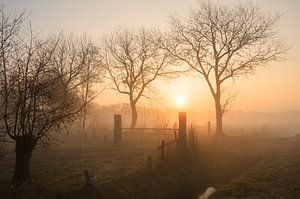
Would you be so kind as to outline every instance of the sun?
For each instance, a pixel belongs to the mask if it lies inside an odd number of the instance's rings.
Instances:
[[[183,95],[178,95],[175,97],[175,101],[176,105],[180,107],[185,105],[186,103],[186,97]]]

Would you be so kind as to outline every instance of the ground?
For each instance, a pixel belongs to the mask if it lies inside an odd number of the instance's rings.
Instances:
[[[283,198],[285,199],[300,198],[300,138],[277,138],[279,139],[263,140],[253,142],[253,146],[249,148],[249,153],[253,153],[262,156],[261,160],[246,170],[239,176],[230,181],[230,183],[219,187],[217,192],[213,196],[214,199],[221,198],[247,198],[251,199],[270,198],[278,199]]]
[[[13,171],[14,155],[12,150],[5,158],[0,161],[0,198],[18,198],[22,195],[26,198],[89,198],[93,199],[100,198],[166,198],[177,198],[194,199],[209,186],[216,187],[217,191],[211,198],[300,198],[300,138],[283,138],[261,139],[253,137],[227,137],[221,138],[202,138],[198,149],[190,149],[184,154],[180,154],[174,149],[167,152],[165,161],[160,160],[160,153],[157,148],[115,147],[110,145],[93,147],[62,147],[56,146],[47,150],[39,149],[33,153],[31,172],[33,184],[27,186],[29,191],[16,193],[8,188]],[[97,180],[89,185],[85,185],[82,172],[87,169],[93,175],[97,176]],[[149,167],[148,156],[153,158],[153,168]]]

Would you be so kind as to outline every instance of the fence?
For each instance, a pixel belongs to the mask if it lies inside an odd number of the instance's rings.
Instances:
[[[180,151],[185,151],[188,144],[196,144],[199,139],[199,132],[198,134],[200,128],[206,128],[209,135],[212,128],[209,121],[206,126],[187,125],[187,119],[186,112],[179,112],[178,119],[179,128],[128,128],[122,127],[122,116],[119,114],[114,115],[113,143],[114,145],[119,146],[133,146],[151,149],[160,149],[161,158],[164,159],[165,155],[165,150],[176,147]]]

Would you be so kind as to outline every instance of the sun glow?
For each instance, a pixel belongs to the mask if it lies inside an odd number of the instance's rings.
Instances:
[[[177,106],[181,107],[185,105],[186,103],[186,97],[183,95],[177,95],[175,98],[175,102]]]

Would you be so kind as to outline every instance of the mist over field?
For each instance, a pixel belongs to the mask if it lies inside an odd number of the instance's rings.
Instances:
[[[267,112],[251,111],[246,112],[242,111],[229,110],[224,116],[224,128],[227,135],[237,135],[242,136],[249,135],[263,137],[290,137],[300,132],[300,111],[281,112],[269,113]],[[101,128],[111,128],[113,125],[113,118],[114,114],[121,114],[123,117],[123,126],[129,126],[130,122],[130,106],[127,104],[119,104],[103,106],[94,104],[92,110],[90,111],[88,129],[93,129],[96,124],[97,132],[101,133]],[[178,119],[178,110],[174,109],[164,109],[164,110],[146,107],[137,107],[141,117],[138,119],[137,126],[142,127],[170,127],[174,126]],[[214,118],[215,116],[213,111],[207,112],[199,112],[191,110],[187,110],[188,117],[187,118],[188,124],[192,124],[200,126],[205,126],[208,121],[214,122]]]
[[[254,1],[188,0],[184,1],[166,0],[115,0],[111,1],[81,0],[46,0],[42,1],[28,0],[1,0],[0,5],[0,199],[245,199],[273,198],[278,199],[300,199],[300,80],[299,56],[300,49],[299,2],[294,0],[278,1]]]

